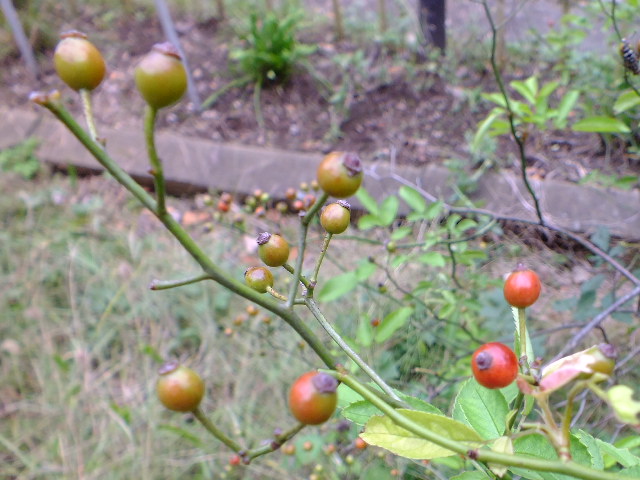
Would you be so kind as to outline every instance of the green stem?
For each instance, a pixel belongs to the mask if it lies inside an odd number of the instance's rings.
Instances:
[[[239,452],[243,450],[243,449],[239,444],[229,437],[223,432],[214,424],[209,419],[198,406],[192,413],[199,422],[203,425],[205,429],[221,442],[227,446],[235,452]]]
[[[320,253],[317,259],[315,268],[312,276],[310,282],[312,286],[312,290],[315,286],[317,282],[317,279],[321,265],[327,250],[333,234],[327,232],[324,238]],[[309,295],[312,296],[312,291],[311,291]]]
[[[83,111],[86,123],[92,139],[96,142],[100,144],[104,147],[104,143],[98,137],[97,129],[96,127],[91,98],[91,92],[86,89],[80,89],[79,92],[81,100],[83,107]]]
[[[280,317],[288,323],[316,353],[329,369],[335,368],[337,361],[330,352],[301,318],[292,311],[284,308],[280,303],[257,292],[236,279],[213,262],[174,218],[166,213],[159,214],[156,201],[99,146],[75,120],[71,115],[61,104],[57,102],[39,98],[39,103],[51,111],[111,175],[137,198],[146,208],[155,213],[158,218],[180,243],[211,279],[236,294],[262,307]]]
[[[295,268],[286,262],[282,267],[290,273],[293,274],[295,273]],[[306,288],[309,288],[309,282],[304,275],[301,274],[299,280]]]
[[[519,389],[515,400],[514,405],[515,414],[513,414],[508,423],[506,427],[506,433],[507,435],[511,433],[518,417],[521,409],[524,403],[524,395]]]
[[[287,308],[291,308],[293,306],[297,291],[299,282],[302,277],[302,269],[304,257],[304,253],[306,249],[306,239],[309,225],[314,216],[329,197],[324,192],[305,214],[302,218],[300,224],[298,242],[298,255],[294,269],[292,283],[289,292],[287,304]],[[306,288],[313,287],[314,286],[307,283]]]
[[[518,308],[518,315],[519,337],[520,354],[520,358],[524,360],[524,366],[526,366],[526,370],[524,373],[528,373],[529,368],[529,364],[527,354],[527,342],[526,319],[526,308]]]
[[[618,480],[620,475],[596,470],[583,466],[572,461],[553,461],[506,453],[494,452],[485,448],[479,449],[470,448],[467,444],[450,439],[426,428],[403,415],[401,410],[396,410],[373,394],[352,377],[332,371],[326,371],[348,386],[383,412],[391,420],[397,425],[424,439],[458,454],[468,457],[472,456],[475,460],[485,463],[489,462],[512,467],[525,468],[540,471],[553,472],[576,477],[586,480]]]
[[[287,301],[287,297],[286,297],[275,290],[272,287],[268,286],[267,289],[267,293],[268,293],[275,298],[284,302],[286,302]]]
[[[280,448],[284,443],[292,438],[304,428],[306,425],[301,423],[287,431],[277,435],[275,435],[273,440],[264,446],[249,450],[243,457],[249,462],[255,458],[272,452]]]
[[[151,172],[154,178],[154,182],[157,199],[157,214],[161,215],[166,212],[165,197],[165,183],[163,169],[161,161],[157,154],[155,143],[155,125],[157,114],[157,109],[148,105],[145,107],[144,130],[146,143],[149,160],[151,164]]]
[[[326,319],[312,298],[307,298],[305,304],[328,334],[344,352],[358,367],[362,369],[369,378],[381,388],[386,395],[397,401],[401,401],[400,399],[390,386],[369,366],[358,355],[342,338],[335,330]]]
[[[178,280],[174,280],[164,281],[154,279],[148,287],[152,290],[161,290],[170,289],[178,287],[196,283],[206,280],[210,280],[212,278],[206,274],[201,275]]]

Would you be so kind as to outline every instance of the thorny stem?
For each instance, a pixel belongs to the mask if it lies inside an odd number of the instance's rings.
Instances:
[[[96,142],[100,144],[104,147],[104,143],[99,139],[95,122],[91,98],[91,92],[85,88],[79,90],[80,95],[83,108],[84,117],[87,124],[88,129],[92,139]]]
[[[249,450],[243,456],[247,464],[252,460],[258,457],[272,452],[278,449],[287,441],[293,437],[302,430],[305,426],[304,424],[300,423],[287,431],[276,435],[274,435],[274,439],[264,446]]]
[[[170,233],[174,236],[211,279],[238,295],[262,307],[280,317],[288,323],[316,353],[329,368],[335,368],[337,363],[336,359],[298,315],[288,309],[283,308],[280,303],[257,292],[236,279],[213,262],[174,218],[166,213],[159,214],[156,201],[127,173],[85,132],[66,109],[58,101],[45,101],[39,102],[57,117],[109,173],[162,222]]]
[[[482,2],[492,32],[491,55],[490,59],[495,79],[505,102],[506,109],[508,113],[508,119],[512,136],[518,147],[521,167],[522,180],[534,203],[536,214],[540,225],[545,225],[545,223],[538,198],[529,181],[526,170],[526,157],[524,141],[516,129],[513,110],[512,111],[510,100],[497,64],[496,57],[497,39],[498,33],[491,13],[486,0]]]
[[[397,401],[400,401],[400,399],[390,386],[370,367],[364,362],[361,358],[342,338],[335,330],[326,319],[312,298],[306,298],[305,304],[328,334],[359,368],[363,370],[367,376],[382,389],[385,394]]]
[[[196,276],[177,280],[162,281],[157,279],[152,281],[149,286],[149,289],[154,290],[162,290],[175,288],[200,282],[205,280],[209,280],[212,278],[206,274]]]
[[[221,442],[234,451],[238,452],[242,450],[242,448],[239,444],[229,437],[216,426],[204,413],[198,406],[192,413],[197,420],[203,425],[205,429]]]
[[[619,478],[619,474],[599,471],[583,466],[572,461],[557,461],[540,459],[527,456],[495,452],[485,448],[476,449],[471,445],[445,437],[415,422],[404,415],[402,410],[395,409],[377,397],[354,378],[334,371],[325,371],[345,384],[379,409],[392,421],[397,425],[422,438],[439,446],[461,455],[467,458],[471,456],[476,460],[485,463],[494,463],[512,467],[527,468],[539,471],[554,472],[576,477],[586,480],[615,480]]]
[[[155,145],[155,124],[157,113],[157,109],[148,105],[145,107],[144,130],[146,143],[149,160],[151,164],[151,173],[154,178],[154,182],[157,200],[157,216],[163,215],[166,211],[165,198],[165,183],[163,169],[161,161],[158,156]]]

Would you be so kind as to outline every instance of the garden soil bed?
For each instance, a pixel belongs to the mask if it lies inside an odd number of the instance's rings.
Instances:
[[[415,63],[410,54],[371,42],[365,46],[335,41],[329,24],[303,31],[302,41],[319,47],[310,59],[314,71],[297,70],[288,83],[264,88],[260,103],[265,128],[257,123],[251,86],[230,89],[211,109],[195,113],[193,104],[186,100],[160,117],[160,127],[177,133],[216,141],[317,153],[338,149],[356,150],[368,162],[393,160],[399,164],[419,166],[455,160],[469,170],[475,167],[468,149],[468,139],[487,112],[487,107],[478,106],[469,101],[468,89],[496,90],[495,81],[487,65],[479,70],[459,65],[444,74],[445,66],[434,61]],[[143,103],[134,88],[132,76],[134,66],[153,44],[163,38],[161,27],[152,15],[134,16],[113,20],[107,28],[94,28],[95,12],[86,6],[86,13],[72,21],[61,18],[58,30],[74,28],[91,32],[91,38],[103,51],[109,67],[108,78],[93,97],[99,124],[125,130],[140,128]],[[578,182],[594,169],[611,176],[639,174],[640,168],[636,160],[627,156],[621,144],[605,150],[598,136],[564,131],[530,135],[527,146],[529,173],[535,178],[552,178]],[[228,50],[239,43],[226,24],[213,19],[179,18],[176,23],[193,72],[200,97],[205,98],[235,78],[229,71]],[[27,103],[28,94],[35,89],[61,88],[74,111],[79,112],[78,101],[54,74],[50,51],[45,51],[40,59],[43,76],[39,81],[30,80],[18,58],[5,59],[1,78],[0,103],[12,108],[34,108]],[[498,141],[496,156],[499,166],[518,170],[513,141],[505,137]],[[362,49],[364,73],[349,68],[347,74],[337,66],[336,56],[353,53]],[[321,76],[336,88],[343,87],[348,91],[341,109],[328,102],[331,94],[322,87],[316,76]],[[515,77],[524,77],[531,72],[509,71]]]

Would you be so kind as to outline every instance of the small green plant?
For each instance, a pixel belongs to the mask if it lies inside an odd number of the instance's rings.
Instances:
[[[239,36],[244,43],[242,47],[232,49],[229,55],[231,60],[237,62],[238,69],[253,81],[265,84],[270,82],[279,83],[285,82],[291,75],[295,66],[302,60],[314,52],[316,47],[312,45],[306,45],[299,42],[296,37],[302,15],[301,11],[295,11],[284,16],[276,12],[270,11],[263,18],[254,13],[250,14],[248,32]]]
[[[239,72],[240,76],[215,92],[202,103],[202,109],[211,107],[221,95],[230,89],[252,83],[254,84],[254,105],[258,121],[261,126],[263,121],[259,105],[260,94],[262,87],[271,84],[287,82],[296,66],[302,64],[306,58],[316,50],[316,46],[300,43],[296,38],[302,17],[302,11],[297,10],[284,15],[274,11],[269,11],[261,16],[254,12],[250,14],[245,33],[239,33],[243,45],[232,49],[229,54],[229,58],[233,63],[231,69]]]
[[[31,179],[37,175],[40,170],[41,166],[40,160],[36,157],[36,151],[39,145],[39,141],[35,137],[31,137],[10,148],[0,151],[0,169],[4,172],[12,172],[18,174],[26,179]]]
[[[501,93],[482,94],[483,98],[498,105],[480,123],[471,145],[473,151],[479,148],[485,135],[497,136],[510,133],[510,124],[507,118],[510,109],[513,115],[513,119],[516,126],[531,126],[543,131],[549,128],[562,129],[566,127],[568,117],[579,98],[579,92],[575,90],[569,90],[560,100],[557,107],[551,107],[551,96],[561,84],[556,81],[552,81],[540,86],[536,75],[524,80],[510,81],[511,88],[521,95],[524,101],[517,100],[511,96],[507,101]]]

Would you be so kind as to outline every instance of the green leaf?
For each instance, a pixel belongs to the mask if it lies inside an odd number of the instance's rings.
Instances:
[[[382,226],[389,226],[393,223],[396,218],[399,205],[399,199],[395,196],[389,196],[383,200],[380,206],[380,211],[378,215]]]
[[[364,318],[361,317],[360,321],[359,321],[356,333],[356,343],[363,347],[367,348],[372,344],[373,340],[373,328],[370,322],[368,317]]]
[[[427,207],[424,218],[428,220],[433,220],[441,215],[444,209],[444,202],[440,200],[432,203]]]
[[[356,198],[360,201],[367,211],[376,216],[378,216],[380,211],[378,205],[376,201],[365,189],[361,187],[356,193]]]
[[[364,400],[352,403],[342,410],[342,415],[347,419],[359,426],[365,426],[371,417],[383,414],[380,410],[368,401]]]
[[[554,126],[558,129],[562,129],[566,128],[566,121],[570,112],[573,108],[579,98],[580,92],[576,90],[572,90],[563,96],[563,97],[557,109],[556,113],[556,117],[554,120]]]
[[[350,404],[364,400],[362,396],[353,390],[345,384],[340,384],[337,391],[338,393],[338,407],[342,409],[346,408]]]
[[[481,435],[483,439],[488,440],[500,437],[505,431],[506,426],[505,421],[507,415],[509,411],[509,407],[505,398],[500,390],[493,390],[482,387],[472,378],[464,382],[460,391],[456,397],[453,410],[453,418],[470,426]]]
[[[444,256],[437,252],[433,251],[431,252],[427,252],[418,257],[416,260],[422,263],[435,267],[443,267],[447,264]]]
[[[481,96],[484,99],[494,103],[500,106],[501,107],[506,108],[506,102],[503,95],[500,93],[482,93]]]
[[[422,195],[417,191],[410,187],[404,185],[399,188],[399,192],[400,197],[404,200],[411,209],[417,212],[421,213],[425,211],[426,207],[426,201]]]
[[[508,121],[500,119],[493,122],[492,127],[490,131],[490,136],[498,136],[510,133],[510,125]]]
[[[397,425],[388,416],[377,416],[372,418],[366,423],[365,431],[361,436],[367,443],[384,448],[395,454],[412,459],[430,459],[455,455],[453,452],[428,441]],[[442,415],[403,409],[397,411],[423,427],[447,438],[462,442],[468,442],[470,448],[475,448],[481,440],[477,433],[465,425]]]
[[[317,295],[317,299],[322,302],[330,302],[338,299],[355,289],[358,283],[358,279],[355,272],[347,272],[331,278],[324,283]]]
[[[513,453],[513,440],[507,436],[503,436],[496,439],[491,446],[491,450],[495,452],[512,455]],[[492,472],[496,475],[501,478],[507,473],[508,467],[502,464],[488,463],[488,466]]]
[[[632,467],[640,465],[640,458],[634,455],[626,448],[618,448],[607,442],[605,442],[599,439],[594,439],[605,457],[605,465],[610,466],[614,465],[618,463],[624,467]]]
[[[424,412],[437,414],[440,415],[445,415],[438,408],[421,399],[411,396],[404,394],[401,392],[396,392],[400,397],[403,400],[410,405],[412,409]]]
[[[363,282],[369,278],[372,274],[376,272],[377,268],[376,264],[368,261],[367,259],[363,259],[358,266],[355,272],[356,278],[358,282]]]
[[[556,81],[552,81],[547,83],[542,87],[537,95],[538,99],[537,98],[538,102],[542,99],[546,99],[548,97],[556,90],[560,83]]]
[[[627,90],[619,95],[614,104],[613,108],[614,114],[618,115],[630,109],[640,105],[640,96],[637,95],[635,91],[631,90]]]
[[[405,238],[410,235],[413,231],[412,227],[408,226],[403,226],[394,230],[391,235],[391,239],[395,241],[401,240]]]
[[[625,385],[616,385],[607,390],[607,398],[608,402],[614,410],[617,417],[621,422],[637,426],[640,426],[640,402],[633,399],[634,390]]]
[[[603,455],[595,438],[588,433],[583,430],[578,430],[575,434],[579,441],[586,447],[588,452],[591,457],[591,467],[598,470],[604,470],[605,467],[603,459]]]
[[[460,474],[450,478],[450,480],[486,480],[490,478],[484,473],[476,471],[470,471],[468,472],[464,472]]]
[[[477,223],[475,220],[466,218],[468,219],[463,219],[455,225],[454,230],[457,232],[461,233],[473,228],[477,227]]]
[[[547,460],[555,460],[558,458],[556,450],[545,436],[538,434],[534,434],[514,439],[514,449],[517,454],[521,454],[530,457],[539,458]],[[510,471],[525,478],[536,480],[573,480],[574,477],[554,473],[533,471],[529,469],[510,467]],[[582,465],[586,466],[590,466],[591,462],[591,457],[587,449],[576,437],[571,435],[570,450],[573,460]]]
[[[534,75],[523,81],[514,81],[510,82],[510,86],[526,99],[530,104],[534,104],[538,93],[538,84],[537,79]]]
[[[375,339],[376,343],[381,343],[389,339],[396,331],[404,326],[413,312],[413,308],[406,306],[392,312],[385,317],[377,328]]]
[[[471,143],[470,148],[472,153],[477,153],[481,146],[483,138],[492,128],[494,123],[505,113],[504,109],[496,107],[479,123],[475,134]]]
[[[626,468],[624,469],[619,471],[618,474],[625,477],[629,477],[637,479],[640,478],[640,466],[633,466],[635,467]]]
[[[361,230],[368,230],[378,226],[382,226],[381,222],[378,216],[371,214],[366,214],[359,218],[358,223],[358,228]]]
[[[574,123],[571,127],[573,131],[591,132],[600,133],[630,133],[630,128],[622,121],[612,117],[598,116],[591,116]]]

